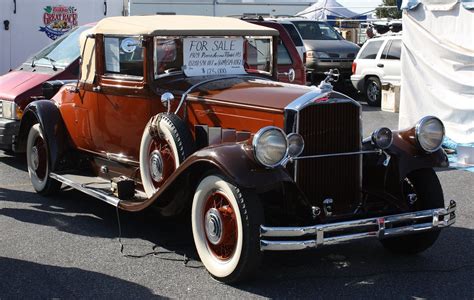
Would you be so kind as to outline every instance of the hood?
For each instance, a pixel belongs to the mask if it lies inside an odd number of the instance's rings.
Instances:
[[[16,71],[12,71],[0,77],[0,98],[13,101],[20,97],[28,97],[32,96],[35,88],[39,89],[42,83],[52,78],[54,76],[51,74],[44,74],[40,73],[28,72],[17,70]],[[39,90],[39,95],[41,92]]]
[[[261,79],[236,78],[221,80],[205,84],[194,92],[190,94],[193,96],[226,102],[230,104],[235,104],[253,106],[272,109],[283,110],[290,103],[299,97],[311,90],[311,88],[300,85],[289,84]]]
[[[350,54],[351,59],[355,57],[360,48],[359,46],[353,43],[346,40],[304,40],[304,44],[307,51],[316,51],[330,53],[338,54],[342,58],[346,58]]]

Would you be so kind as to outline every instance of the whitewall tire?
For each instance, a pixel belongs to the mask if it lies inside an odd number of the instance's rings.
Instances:
[[[207,270],[215,279],[228,283],[239,281],[252,274],[259,265],[261,254],[259,248],[259,227],[263,220],[262,210],[256,196],[248,194],[244,196],[240,190],[223,177],[219,175],[211,175],[202,179],[196,190],[193,201],[191,215],[192,228],[195,245],[200,258]]]

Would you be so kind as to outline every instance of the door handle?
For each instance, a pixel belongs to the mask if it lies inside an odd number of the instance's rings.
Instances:
[[[4,27],[4,28],[7,32],[9,29],[10,21],[9,20],[5,20],[3,21]]]
[[[378,66],[377,67],[383,68],[384,66],[385,65],[380,63],[376,65]]]
[[[13,13],[16,14],[17,10],[17,4],[16,0],[13,0],[14,8]]]
[[[108,9],[107,5],[107,1],[105,0],[104,1],[104,16],[108,15],[107,14]]]

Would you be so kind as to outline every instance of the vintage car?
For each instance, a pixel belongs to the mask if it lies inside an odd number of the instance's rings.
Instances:
[[[94,24],[88,24],[76,28],[72,30],[67,34],[52,43],[32,56],[16,69],[0,76],[0,149],[12,152],[18,133],[21,119],[24,109],[29,103],[38,99],[44,98],[42,92],[42,84],[49,80],[66,80],[77,79],[79,71],[79,58],[80,54],[79,39],[81,33],[91,28]]]
[[[153,206],[164,216],[186,215],[190,218],[195,245],[201,261],[215,279],[228,283],[239,281],[252,274],[259,265],[263,252],[314,248],[369,237],[379,238],[385,248],[400,253],[416,253],[431,247],[438,237],[440,229],[454,223],[456,203],[452,200],[445,209],[442,189],[433,167],[446,167],[449,161],[440,147],[445,128],[437,117],[426,117],[407,130],[395,131],[382,127],[363,140],[361,136],[361,107],[356,101],[333,90],[330,82],[338,76],[335,70],[316,88],[277,82],[276,58],[278,39],[277,30],[230,18],[187,16],[110,17],[99,22],[92,33],[82,36],[82,64],[79,82],[72,84],[51,84],[59,91],[52,99],[33,102],[25,110],[20,129],[19,145],[26,153],[29,176],[35,190],[43,196],[57,192],[62,183],[126,211],[140,211]]]

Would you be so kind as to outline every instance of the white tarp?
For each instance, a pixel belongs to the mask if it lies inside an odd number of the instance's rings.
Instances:
[[[350,10],[343,6],[335,0],[320,0],[302,11],[295,15],[300,16],[313,20],[321,20],[325,21],[328,20],[328,16],[338,18],[345,18],[349,19],[359,17],[359,14]]]
[[[458,143],[474,143],[474,20],[473,13],[458,3],[448,10],[439,10],[427,9],[423,1],[413,9],[404,11],[403,18],[403,46],[401,62],[401,82],[402,86],[400,103],[399,128],[406,128],[412,126],[423,116],[432,115],[439,117],[445,123],[447,136]],[[437,2],[438,6],[442,1],[431,1],[429,3]],[[447,0],[445,4],[452,4],[451,0]]]

